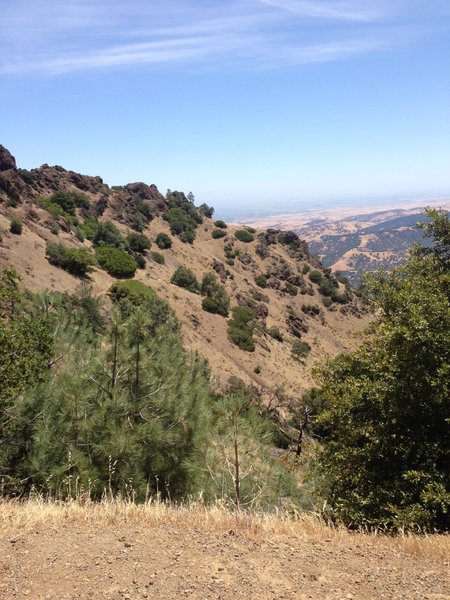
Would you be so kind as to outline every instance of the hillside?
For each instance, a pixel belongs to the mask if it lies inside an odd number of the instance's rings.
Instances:
[[[261,390],[269,391],[282,387],[286,395],[296,397],[313,384],[311,368],[317,360],[353,349],[357,343],[357,333],[367,322],[361,302],[344,283],[337,281],[310,253],[307,244],[294,233],[271,229],[247,234],[249,242],[236,239],[237,227],[220,225],[220,237],[213,239],[212,232],[218,229],[207,206],[195,207],[181,192],[174,192],[166,199],[153,184],[136,183],[111,188],[98,177],[81,175],[57,166],[44,165],[30,171],[17,169],[15,160],[5,148],[0,147],[0,269],[11,265],[20,273],[24,287],[32,291],[53,290],[74,292],[83,280],[91,283],[94,295],[106,296],[116,279],[95,265],[85,277],[76,276],[50,263],[46,255],[47,244],[58,242],[69,248],[85,248],[88,253],[93,252],[92,231],[100,223],[111,222],[124,237],[133,232],[140,232],[151,241],[151,249],[140,253],[143,268],[137,269],[134,278],[150,286],[163,298],[167,299],[181,321],[183,337],[186,347],[207,356],[219,385],[224,386],[230,377],[237,377]],[[191,269],[199,281],[206,272],[215,273],[231,299],[231,306],[249,307],[254,319],[254,352],[244,351],[230,341],[227,331],[228,319],[202,309],[202,296],[170,283],[171,277],[180,265]],[[79,205],[60,207],[65,195],[57,206],[50,200],[54,194],[68,191]],[[172,216],[179,217],[183,220],[188,215],[194,225],[179,234]],[[154,241],[161,232],[170,237],[172,246],[161,250]],[[22,232],[19,236],[9,231],[13,218],[22,221]],[[294,356],[292,350],[295,341],[305,342],[303,355]],[[269,335],[277,327],[281,335]],[[319,272],[315,279],[310,277],[315,270]]]
[[[419,207],[416,202],[402,207],[392,207],[380,209],[371,208],[361,209],[326,211],[313,210],[303,214],[280,215],[267,218],[249,219],[249,223],[254,226],[275,226],[281,229],[291,229],[307,241],[311,254],[319,256],[324,266],[340,272],[348,278],[353,285],[359,285],[363,272],[370,272],[378,269],[389,270],[401,264],[404,260],[408,250],[416,243],[427,245],[428,241],[416,227],[417,222],[426,220],[423,216],[424,205]],[[426,203],[449,208],[449,202],[444,200],[440,202]]]
[[[109,504],[80,506],[75,503],[63,506],[30,502],[23,505],[4,503],[0,508],[0,546],[2,553],[0,585],[0,597],[7,599],[27,597],[65,600],[99,599],[110,600],[154,598],[236,599],[326,598],[331,600],[368,598],[443,600],[450,597],[448,573],[449,545],[445,536],[409,536],[396,538],[348,532],[342,529],[327,527],[317,519],[305,515],[296,520],[284,516],[268,515],[230,514],[220,509],[174,508],[164,505]]]

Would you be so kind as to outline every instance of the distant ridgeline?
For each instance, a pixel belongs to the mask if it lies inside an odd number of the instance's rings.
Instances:
[[[429,241],[416,226],[418,221],[425,221],[429,219],[419,211],[415,214],[396,217],[370,226],[364,227],[353,233],[344,232],[336,235],[322,235],[319,240],[310,241],[309,245],[311,252],[318,255],[325,266],[337,270],[347,277],[353,285],[360,285],[364,272],[371,272],[378,269],[389,270],[399,265],[405,260],[408,250],[415,244],[429,245]],[[314,229],[314,222],[311,222],[309,227]]]

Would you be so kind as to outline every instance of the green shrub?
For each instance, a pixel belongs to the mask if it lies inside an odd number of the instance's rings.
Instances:
[[[327,308],[328,308],[332,305],[333,301],[331,297],[325,296],[322,299],[323,305]]]
[[[254,236],[248,231],[244,229],[240,229],[242,230],[237,230],[234,235],[238,240],[245,243],[249,243],[254,241]]]
[[[82,228],[81,227],[77,227],[74,232],[75,236],[80,242],[84,242],[85,238],[85,234]]]
[[[253,310],[248,307],[243,307],[239,306],[232,309],[233,316],[228,323],[228,335],[230,340],[241,349],[245,351],[252,352],[255,350],[255,344],[253,338],[253,332],[255,325],[255,314]]]
[[[127,300],[136,306],[142,304],[147,300],[155,296],[156,295],[152,288],[137,280],[126,280],[128,281],[115,282],[110,288],[109,293],[114,302],[117,302],[123,300]]]
[[[200,287],[196,277],[194,273],[188,268],[184,266],[179,266],[176,270],[172,276],[170,282],[177,286],[188,290],[194,293],[198,293]]]
[[[10,232],[13,234],[17,235],[21,235],[23,230],[23,225],[20,219],[16,218],[13,218],[10,223]]]
[[[95,259],[91,252],[86,248],[70,248],[61,243],[47,243],[46,256],[50,263],[67,271],[76,275],[83,276],[87,274],[95,263]]]
[[[257,230],[254,228],[250,226],[244,226],[245,230],[252,234],[255,234]]]
[[[52,224],[51,222],[50,230],[52,234],[57,236],[58,235],[60,231],[60,227],[58,223],[57,222],[53,222]]]
[[[140,254],[137,254],[134,256],[133,257],[139,269],[144,269],[146,264],[146,261],[144,257]]]
[[[221,315],[222,316],[228,316],[230,300],[224,286],[219,283],[216,276],[211,273],[205,273],[202,280],[201,289],[201,293],[206,296],[202,302],[202,307],[205,311]]]
[[[306,342],[299,340],[295,340],[292,345],[291,353],[294,358],[298,360],[302,360],[307,357],[311,350],[310,345]]]
[[[130,278],[134,276],[137,267],[137,263],[130,255],[116,247],[104,245],[97,248],[96,255],[99,265],[113,277],[122,278]]]
[[[170,236],[165,233],[162,232],[157,235],[156,240],[156,244],[158,248],[163,250],[171,248],[172,244],[172,240]]]
[[[7,206],[12,208],[16,208],[19,204],[20,203],[18,199],[16,198],[8,198],[7,201]]]
[[[33,175],[29,170],[21,168],[17,168],[17,173],[21,178],[24,182],[30,185],[33,184],[34,180]]]
[[[268,334],[274,339],[281,342],[283,341],[283,336],[281,332],[277,326],[271,326],[267,331]]]
[[[303,274],[307,274],[310,270],[310,266],[306,263],[304,263],[302,268],[302,272]]]
[[[79,228],[83,233],[88,240],[92,241],[98,229],[100,224],[96,216],[88,216],[79,226]]]
[[[92,240],[94,246],[102,246],[102,245],[119,248],[123,248],[124,244],[124,239],[122,235],[116,226],[112,222],[108,221],[104,221],[99,223]]]
[[[213,239],[217,239],[225,237],[227,235],[225,231],[221,229],[214,229],[212,232],[212,237]]]
[[[168,212],[164,214],[164,219],[168,221],[172,234],[178,235],[183,242],[189,243],[193,243],[196,234],[195,230],[199,224],[203,222],[202,216],[192,203],[187,200],[183,193],[177,192],[169,192],[167,199],[169,207]]]
[[[217,220],[215,221],[214,222],[214,226],[217,228],[221,229],[225,229],[227,228],[227,224],[222,220]]]
[[[302,305],[301,309],[303,313],[310,315],[316,315],[320,314],[320,307],[316,305],[308,304],[302,304]]]
[[[152,252],[151,254],[152,258],[156,263],[161,265],[165,264],[165,257],[161,254],[157,252]]]
[[[59,206],[64,213],[74,216],[76,208],[89,208],[89,202],[84,193],[65,191],[55,191],[47,200],[49,204]]]
[[[296,296],[298,293],[298,288],[290,283],[291,282],[285,282],[285,291],[292,296]]]
[[[129,233],[126,238],[126,246],[133,252],[137,253],[142,254],[150,248],[151,244],[149,239],[144,235],[140,233]]]
[[[255,276],[255,284],[261,288],[266,288],[268,287],[267,280],[266,276],[262,274],[259,274]]]
[[[322,282],[323,276],[321,272],[317,270],[311,270],[313,271],[309,271],[308,278],[314,283],[319,284]]]

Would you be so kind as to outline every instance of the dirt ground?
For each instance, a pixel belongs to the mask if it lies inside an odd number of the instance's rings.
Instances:
[[[413,540],[406,545],[385,538],[337,532],[324,526],[298,523],[294,528],[272,521],[269,528],[256,521],[234,521],[231,516],[214,520],[204,514],[177,516],[163,512],[157,518],[125,515],[96,518],[65,514],[28,520],[3,510],[0,516],[0,599],[25,598],[54,600],[167,598],[224,599],[355,599],[450,599],[448,538],[443,549],[435,550],[433,540],[428,539],[430,550]]]

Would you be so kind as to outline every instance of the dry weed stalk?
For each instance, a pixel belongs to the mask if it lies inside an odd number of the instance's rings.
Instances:
[[[388,547],[402,553],[437,559],[446,563],[450,563],[450,536],[433,534],[421,535],[411,533],[394,536],[373,533],[351,532],[341,526],[329,526],[317,515],[304,513],[290,514],[286,512],[261,513],[249,511],[229,511],[221,505],[207,506],[198,502],[181,505],[175,505],[154,500],[141,504],[119,499],[107,499],[98,503],[82,499],[64,502],[35,498],[24,501],[6,500],[0,501],[0,533],[7,534],[14,530],[29,530],[43,525],[56,526],[69,523],[80,527],[119,526],[127,523],[149,527],[162,525],[189,528],[202,531],[222,533],[232,531],[262,542],[287,538],[292,546],[296,541],[317,544],[325,543],[337,547]]]

